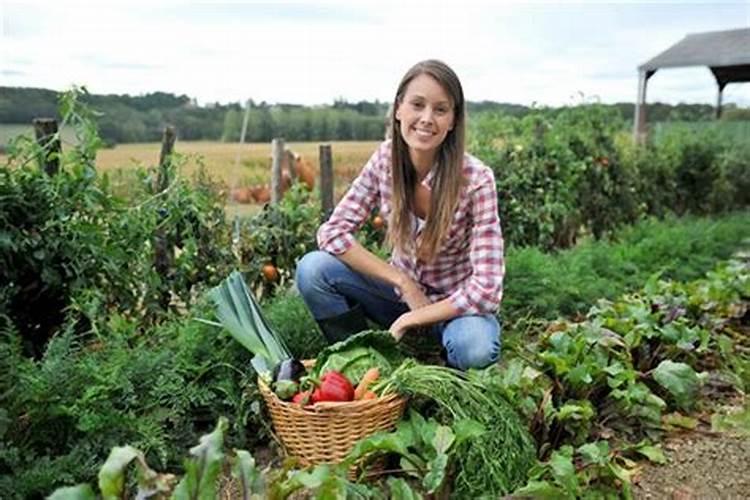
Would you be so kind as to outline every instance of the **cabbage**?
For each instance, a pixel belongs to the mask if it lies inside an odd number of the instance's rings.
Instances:
[[[353,385],[357,385],[366,371],[374,367],[379,367],[381,377],[387,376],[402,362],[404,357],[390,333],[386,331],[369,330],[357,334],[345,340],[334,344],[326,348],[318,354],[313,374],[319,376],[328,371],[333,370],[341,372]]]

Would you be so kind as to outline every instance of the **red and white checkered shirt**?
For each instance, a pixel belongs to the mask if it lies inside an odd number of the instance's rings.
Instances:
[[[463,170],[467,183],[460,193],[460,199],[449,231],[433,261],[426,263],[409,254],[394,249],[390,263],[403,271],[422,287],[423,291],[432,302],[448,298],[453,306],[463,315],[493,313],[497,310],[502,297],[505,268],[503,255],[504,245],[498,214],[496,187],[492,170],[475,157],[465,154]],[[335,255],[343,253],[353,245],[355,232],[362,226],[377,204],[384,220],[388,220],[392,205],[392,170],[390,141],[385,141],[377,149],[333,212],[329,220],[320,227],[317,234],[319,248]],[[424,222],[414,214],[414,241],[418,241]],[[433,171],[422,180],[423,186],[431,190]]]

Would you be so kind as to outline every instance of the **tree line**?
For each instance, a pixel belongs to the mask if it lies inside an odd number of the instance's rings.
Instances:
[[[166,124],[175,125],[182,140],[217,140],[235,142],[239,140],[246,108],[240,103],[214,103],[200,106],[190,96],[159,92],[137,96],[85,94],[83,101],[100,113],[96,121],[102,138],[109,144],[158,141]],[[376,140],[383,137],[389,102],[367,101],[352,102],[337,98],[332,104],[313,106],[248,101],[250,106],[245,140],[251,142],[265,142],[279,136],[291,141],[357,140]],[[53,117],[57,115],[59,92],[46,89],[11,87],[0,87],[0,124],[29,124],[34,117]],[[677,104],[650,103],[648,111],[649,121],[697,121],[713,119],[714,107],[708,104]],[[538,108],[521,105],[491,101],[467,103],[469,115],[493,112],[522,117]],[[618,103],[606,106],[617,108],[625,120],[633,120],[634,103]],[[726,107],[725,116],[750,119],[750,110],[737,108],[730,104]],[[559,109],[549,108],[553,115]]]

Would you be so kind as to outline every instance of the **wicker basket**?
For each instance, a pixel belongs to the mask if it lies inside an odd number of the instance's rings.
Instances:
[[[403,414],[407,399],[397,394],[391,394],[376,399],[355,401],[342,403],[324,402],[305,407],[280,400],[263,381],[259,380],[258,385],[261,393],[269,409],[275,431],[289,455],[296,457],[305,466],[323,463],[340,463],[346,457],[357,441],[376,432],[393,430]]]

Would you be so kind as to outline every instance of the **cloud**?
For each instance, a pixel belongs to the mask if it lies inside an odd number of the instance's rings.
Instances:
[[[468,99],[564,105],[578,92],[600,96],[604,102],[634,101],[637,87],[637,66],[681,39],[686,33],[750,26],[750,4],[689,4],[495,3],[466,0],[459,5],[447,1],[383,2],[254,3],[190,4],[174,2],[150,5],[143,2],[62,6],[48,1],[30,6],[3,3],[0,69],[7,72],[19,69],[9,58],[30,61],[23,74],[3,74],[4,84],[60,89],[72,83],[85,84],[92,92],[141,94],[158,90],[193,96],[201,102],[238,102],[251,97],[257,101],[320,104],[341,97],[354,101],[364,99],[390,100],[401,75],[419,59],[438,58],[447,61],[460,76]],[[670,103],[685,99],[683,92],[707,102],[715,102],[715,83],[697,76],[670,76],[664,70],[651,79],[648,93]],[[731,91],[733,98],[750,100],[750,84]],[[695,80],[691,87],[679,79]]]

